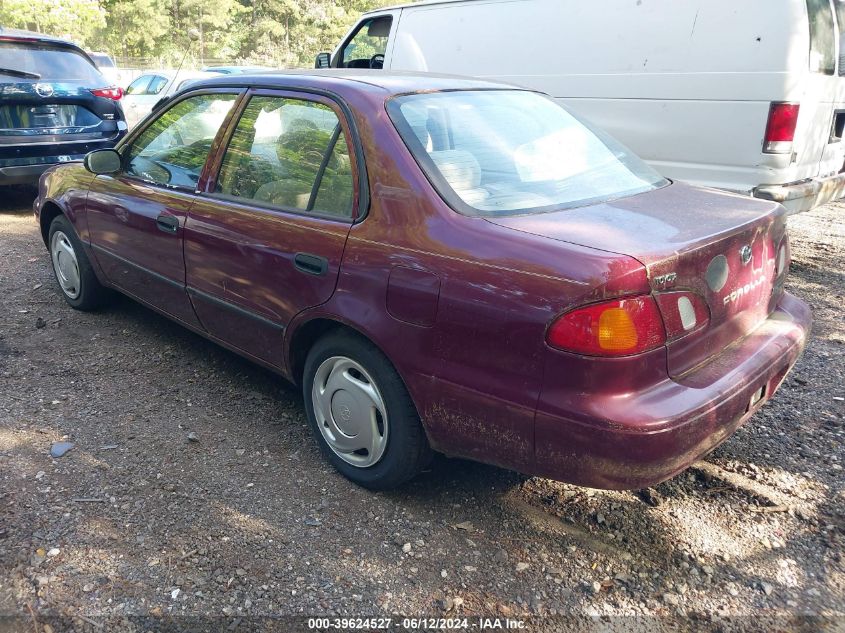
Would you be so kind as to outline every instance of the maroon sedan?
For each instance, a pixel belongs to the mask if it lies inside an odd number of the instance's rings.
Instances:
[[[790,257],[784,209],[775,203],[668,182],[623,148],[541,94],[486,82],[434,76],[337,71],[228,77],[202,81],[163,104],[115,149],[92,152],[83,163],[55,167],[42,178],[35,210],[60,288],[70,305],[82,311],[100,307],[115,289],[302,386],[309,422],[326,457],[348,478],[370,488],[387,488],[403,483],[425,466],[433,450],[589,486],[621,489],[647,486],[669,478],[718,445],[775,393],[806,344],[811,318],[807,305],[783,291]]]

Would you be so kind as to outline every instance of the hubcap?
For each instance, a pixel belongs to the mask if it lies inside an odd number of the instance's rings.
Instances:
[[[335,454],[348,463],[357,467],[365,468],[376,464],[382,457],[387,444],[388,434],[388,419],[385,405],[376,383],[360,364],[346,357],[336,356],[325,360],[317,370],[312,389],[312,401],[318,427],[325,441]]]
[[[51,241],[51,252],[53,267],[62,290],[71,299],[77,299],[80,293],[80,275],[77,257],[73,247],[67,236],[61,231],[56,231],[53,235]]]

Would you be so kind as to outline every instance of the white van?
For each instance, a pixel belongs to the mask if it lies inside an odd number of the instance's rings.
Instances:
[[[841,141],[845,124],[845,55],[845,0],[505,0],[432,0],[366,13],[332,54],[318,55],[317,66],[428,71],[476,76],[514,83],[549,93],[584,118],[610,132],[668,177],[780,201],[792,211],[804,210],[845,194],[845,147]]]

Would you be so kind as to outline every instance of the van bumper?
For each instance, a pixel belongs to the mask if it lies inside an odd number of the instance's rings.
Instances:
[[[778,185],[761,185],[753,190],[753,195],[759,198],[779,202],[791,213],[795,213],[808,210],[845,196],[845,171],[825,178],[814,178],[792,184]]]

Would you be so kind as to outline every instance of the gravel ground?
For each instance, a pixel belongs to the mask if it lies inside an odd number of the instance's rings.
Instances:
[[[278,378],[126,299],[99,315],[75,312],[62,301],[30,210],[31,192],[0,192],[0,608],[7,630],[158,630],[167,622],[242,630],[307,628],[304,620],[261,620],[267,616],[450,616],[523,618],[531,631],[602,623],[573,617],[638,616],[637,620],[603,620],[658,628],[674,617],[688,623],[726,623],[754,630],[768,617],[792,630],[844,626],[845,605],[843,436],[845,432],[845,324],[841,312],[845,290],[845,204],[834,204],[790,219],[794,261],[788,289],[813,305],[816,321],[809,349],[773,401],[702,463],[657,488],[637,493],[589,490],[458,460],[438,459],[429,471],[399,492],[373,494],[351,485],[323,462],[306,426],[301,396]],[[61,458],[50,457],[51,444],[64,440],[74,447]]]

